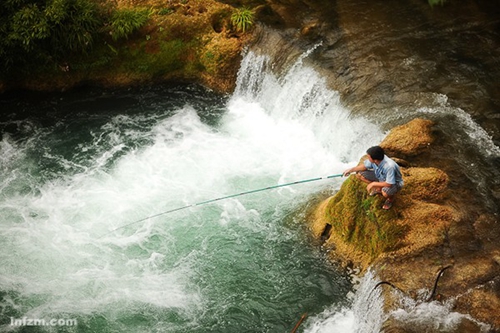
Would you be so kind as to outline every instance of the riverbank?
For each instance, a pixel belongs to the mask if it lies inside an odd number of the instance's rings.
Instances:
[[[441,328],[420,327],[415,323],[401,321],[390,313],[399,308],[402,294],[418,302],[434,302],[452,304],[452,310],[465,315],[471,315],[470,319],[463,319],[453,332],[485,332],[485,324],[489,327],[486,332],[499,332],[500,322],[497,313],[500,303],[498,292],[500,288],[500,230],[496,217],[479,207],[471,207],[472,195],[450,184],[449,170],[421,161],[433,161],[433,155],[441,149],[435,133],[435,125],[432,121],[416,119],[406,124],[394,128],[380,145],[401,165],[405,184],[392,209],[388,211],[381,209],[383,197],[368,197],[365,185],[353,176],[346,180],[339,192],[319,205],[310,220],[310,231],[329,253],[331,260],[345,267],[356,267],[363,273],[369,268],[386,284],[382,285],[386,301],[386,328],[391,332],[412,332],[416,331],[438,332]]]
[[[152,0],[137,1],[121,0],[116,3],[116,9],[149,10],[151,14],[146,24],[138,31],[126,39],[115,40],[111,39],[103,41],[84,54],[75,54],[53,67],[38,68],[28,73],[11,76],[0,82],[0,91],[15,89],[25,89],[39,91],[63,91],[82,85],[108,87],[125,87],[157,82],[177,82],[201,84],[218,92],[231,92],[234,88],[243,45],[251,38],[251,34],[239,31],[232,25],[231,16],[235,11],[235,7],[214,0],[175,0],[167,2]]]

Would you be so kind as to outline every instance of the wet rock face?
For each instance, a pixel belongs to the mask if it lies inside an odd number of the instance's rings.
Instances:
[[[496,315],[500,304],[500,230],[496,217],[478,208],[474,213],[467,204],[471,200],[465,196],[457,196],[450,186],[450,178],[446,170],[428,164],[424,166],[420,162],[430,155],[436,144],[433,129],[435,124],[426,120],[416,119],[393,129],[381,144],[386,149],[389,156],[407,163],[402,168],[405,185],[398,195],[391,211],[383,211],[380,207],[382,199],[367,196],[366,185],[351,176],[336,195],[324,201],[317,209],[311,220],[311,231],[325,247],[332,250],[332,259],[346,266],[353,265],[365,270],[370,266],[377,270],[378,277],[403,291],[406,296],[420,302],[451,302],[456,312],[470,315],[474,320],[464,320],[451,332],[481,332],[481,325],[488,325],[495,332],[500,329],[500,318]],[[431,328],[412,325],[391,316],[384,330],[388,332],[434,332]],[[400,306],[390,289],[385,290],[388,312]],[[426,296],[422,300],[422,290],[426,290]]]
[[[321,42],[312,56],[311,62],[327,77],[332,88],[341,92],[344,102],[359,112],[366,110],[382,110],[389,107],[413,107],[417,96],[424,94],[442,94],[448,96],[451,104],[467,111],[493,137],[496,143],[500,144],[500,83],[497,79],[500,75],[500,0],[482,0],[448,1],[445,5],[431,8],[425,0],[399,0],[377,1],[349,0],[323,1],[280,1],[272,0],[267,3],[281,23],[279,27],[291,27],[290,37],[306,48]]]
[[[299,1],[290,2],[269,0],[268,10],[280,5],[280,10],[272,13],[280,22],[277,26],[282,39],[290,44],[277,43],[274,38],[258,38],[258,47],[271,56],[276,73],[290,64],[306,51],[312,51],[303,61],[320,73],[332,88],[340,93],[342,103],[356,116],[366,117],[379,124],[384,131],[419,117],[430,119],[437,122],[431,133],[437,143],[430,154],[417,160],[422,165],[433,165],[446,171],[450,177],[450,185],[458,195],[470,197],[472,206],[487,205],[491,211],[500,212],[500,170],[498,166],[500,158],[500,79],[500,7],[500,0],[449,0],[444,6],[430,7],[426,0],[404,0],[370,1],[361,0]],[[419,140],[419,131],[405,138],[400,138],[403,147],[411,147],[414,139]],[[404,151],[393,156],[403,156]],[[472,196],[468,192],[480,192]]]

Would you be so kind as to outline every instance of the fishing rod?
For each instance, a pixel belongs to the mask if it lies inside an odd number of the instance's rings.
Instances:
[[[189,208],[211,203],[218,201],[236,197],[259,192],[273,189],[293,185],[321,180],[334,178],[343,176],[343,174],[336,174],[327,176],[314,178],[276,185],[243,192],[226,196],[208,200],[176,208],[153,215],[144,218],[127,224],[114,229],[98,238],[101,238],[109,234],[121,229],[128,227],[128,226],[142,222],[146,220],[154,218],[171,213]]]

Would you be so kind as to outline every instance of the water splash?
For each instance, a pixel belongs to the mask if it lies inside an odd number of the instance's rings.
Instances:
[[[325,148],[334,152],[337,157],[344,162],[358,159],[365,151],[367,147],[379,143],[384,135],[377,126],[363,117],[355,117],[341,104],[338,92],[329,89],[324,79],[316,72],[302,63],[303,57],[299,58],[281,78],[277,78],[272,72],[271,59],[264,55],[257,55],[249,50],[242,64],[238,75],[239,81],[232,100],[234,104],[240,99],[258,104],[277,122],[285,120],[290,123],[298,123],[305,128],[309,129]]]
[[[481,333],[489,332],[491,328],[489,325],[479,322],[467,314],[463,314],[453,311],[454,301],[453,299],[443,302],[434,301],[430,302],[424,302],[412,299],[404,295],[400,295],[400,307],[387,315],[398,322],[398,326],[402,328],[417,328],[421,331],[455,332],[459,327],[460,323],[465,320],[473,321],[480,329]]]
[[[0,254],[3,264],[0,275],[1,305],[15,316],[46,316],[69,313],[96,330],[142,331],[153,326],[176,332],[204,332],[210,326],[221,332],[233,332],[244,328],[255,331],[284,331],[303,308],[317,309],[345,294],[350,285],[328,266],[317,265],[319,255],[312,252],[300,231],[303,215],[295,213],[316,191],[340,187],[341,179],[273,191],[185,211],[181,214],[149,220],[101,239],[102,235],[128,222],[180,206],[246,190],[340,172],[357,161],[372,140],[378,141],[382,134],[376,128],[369,134],[354,138],[372,125],[364,119],[352,119],[339,103],[335,94],[328,90],[317,74],[298,63],[284,81],[265,71],[254,88],[268,81],[257,93],[246,94],[242,85],[220,113],[209,122],[200,108],[189,105],[166,109],[158,113],[131,112],[103,117],[91,124],[93,110],[88,110],[89,116],[70,117],[34,131],[41,134],[24,141],[4,140],[2,145],[10,164],[5,164],[4,175],[15,174],[19,186],[29,185],[30,191],[13,191],[13,181],[2,178],[3,194],[0,203],[0,214],[4,222],[0,227],[0,242],[8,250]],[[304,90],[295,90],[293,81],[305,77]],[[19,167],[29,165],[29,177],[22,177]],[[249,73],[262,70],[247,62]],[[297,96],[287,101],[285,95],[292,93]],[[267,95],[279,98],[267,100]],[[295,309],[284,305],[296,304]]]
[[[378,282],[373,273],[369,270],[360,281],[359,285],[356,289],[355,294],[352,295],[352,302],[350,307],[342,307],[334,306],[326,310],[322,313],[309,319],[304,333],[323,333],[332,332],[355,333],[367,333],[380,332],[385,317],[383,309],[384,303],[380,288],[374,289]]]
[[[500,148],[493,141],[492,136],[487,133],[483,128],[476,123],[470,115],[460,108],[450,106],[448,102],[448,96],[441,94],[435,94],[435,101],[437,105],[434,107],[421,107],[416,110],[417,113],[426,114],[448,114],[456,117],[456,130],[461,129],[466,135],[464,141],[467,140],[469,145],[473,145],[481,150],[486,156],[493,157],[500,157]]]

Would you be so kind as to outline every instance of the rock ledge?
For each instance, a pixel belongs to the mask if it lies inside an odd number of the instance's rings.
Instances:
[[[500,228],[495,217],[478,207],[468,207],[466,197],[456,195],[450,188],[448,171],[433,166],[429,158],[435,145],[432,120],[414,119],[407,124],[394,128],[380,144],[385,149],[387,154],[401,165],[405,186],[398,196],[392,209],[388,211],[381,209],[383,197],[368,197],[365,185],[352,176],[345,181],[338,193],[319,204],[310,219],[310,229],[314,237],[322,241],[325,248],[330,250],[331,259],[345,267],[357,267],[363,274],[370,267],[380,280],[388,282],[418,302],[446,302],[452,305],[452,310],[469,316],[454,328],[453,332],[500,332],[500,318],[497,313],[500,306]],[[391,315],[392,311],[398,308],[398,297],[392,288],[383,286],[388,319],[384,328],[385,332],[441,332],[440,328],[419,327],[414,323],[406,323]]]

